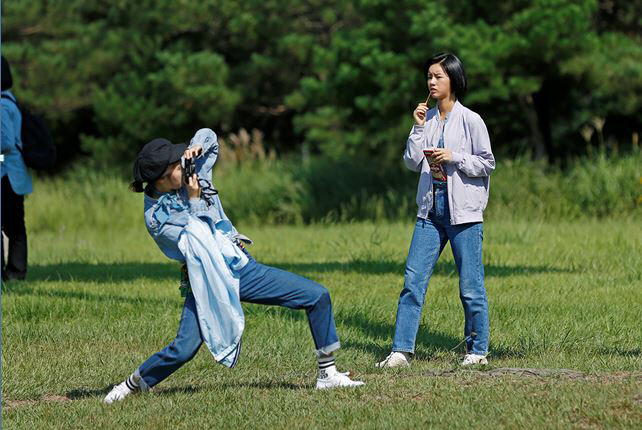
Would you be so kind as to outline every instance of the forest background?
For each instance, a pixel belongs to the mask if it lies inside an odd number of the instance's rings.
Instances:
[[[214,180],[226,182],[237,220],[260,216],[279,222],[409,216],[413,211],[416,176],[403,168],[400,159],[416,104],[426,98],[426,84],[420,67],[435,52],[452,51],[464,61],[470,88],[462,102],[485,118],[498,164],[490,203],[527,215],[580,216],[638,212],[640,195],[639,130],[642,123],[642,49],[640,1],[580,0],[447,1],[389,0],[260,0],[211,0],[13,1],[2,4],[2,51],[12,64],[15,95],[47,119],[58,148],[59,161],[49,175],[89,181],[95,171],[129,180],[132,158],[144,143],[159,135],[178,143],[188,141],[198,127],[215,129],[224,147]],[[270,195],[256,207],[243,203],[248,192]],[[539,201],[555,189],[563,202]]]

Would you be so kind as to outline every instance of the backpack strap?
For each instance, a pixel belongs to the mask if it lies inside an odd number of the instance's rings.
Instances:
[[[7,93],[3,92],[2,91],[1,98],[3,98],[8,99],[12,101],[18,107],[16,99]]]

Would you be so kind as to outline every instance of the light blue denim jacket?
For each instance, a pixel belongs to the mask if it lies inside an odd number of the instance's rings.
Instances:
[[[145,193],[144,202],[144,217],[148,231],[163,253],[168,257],[185,263],[185,258],[178,247],[178,241],[183,228],[187,225],[190,214],[206,219],[212,225],[221,220],[229,220],[225,214],[218,195],[212,196],[209,204],[202,198],[188,199],[186,190],[184,186],[180,190],[161,194],[156,198],[150,196]],[[216,134],[210,129],[204,128],[197,131],[191,140],[189,147],[202,146],[203,150],[202,155],[195,159],[196,172],[199,179],[205,180],[211,187],[212,183],[212,169],[217,159],[219,148]],[[236,231],[230,222],[233,237],[246,238]]]
[[[483,221],[483,211],[486,207],[488,199],[491,173],[495,168],[495,162],[486,125],[480,116],[456,101],[444,128],[444,147],[452,151],[452,160],[445,165],[451,225]],[[409,135],[403,157],[404,163],[409,169],[420,173],[416,202],[418,206],[418,217],[426,220],[433,204],[432,175],[429,164],[423,153],[424,148],[436,148],[441,135],[438,110],[436,106],[427,112],[425,126],[414,125]]]
[[[1,93],[8,96],[12,99],[1,98],[1,108],[2,112],[1,123],[1,152],[4,157],[4,161],[0,163],[0,167],[1,177],[8,176],[11,186],[14,192],[19,195],[24,195],[32,192],[32,180],[18,147],[22,148],[21,133],[22,116],[15,102],[15,98],[10,90],[6,90]]]
[[[244,329],[244,315],[240,300],[240,271],[249,261],[248,257],[231,239],[231,223],[226,220],[220,220],[213,226],[195,216],[189,216],[188,225],[183,229],[177,245],[186,259],[191,289],[195,299],[199,326],[203,340],[214,357],[216,361],[230,368],[235,366],[241,348],[241,340]]]

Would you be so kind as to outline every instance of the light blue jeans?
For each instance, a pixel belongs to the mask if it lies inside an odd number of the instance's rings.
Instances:
[[[489,333],[488,305],[484,282],[484,273],[482,259],[483,223],[470,223],[451,226],[447,193],[445,188],[435,188],[435,202],[428,219],[418,218],[414,231],[405,268],[404,285],[398,304],[395,332],[392,350],[413,353],[423,305],[428,284],[439,256],[447,242],[450,241],[455,262],[459,272],[459,282],[460,298],[463,305],[465,316],[464,334],[468,353],[486,355],[488,351]]]
[[[257,263],[251,256],[249,262],[240,272],[240,300],[246,302],[282,306],[295,309],[305,309],[317,352],[328,354],[340,347],[337,335],[330,296],[328,290],[320,284],[289,272]],[[190,291],[186,298],[176,337],[169,345],[146,360],[137,371],[142,380],[141,388],[146,389],[152,387],[162,381],[195,356],[203,341],[199,327],[194,296]]]

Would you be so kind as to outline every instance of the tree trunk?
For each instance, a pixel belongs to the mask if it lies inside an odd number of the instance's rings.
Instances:
[[[537,112],[535,108],[532,95],[528,94],[529,95],[519,96],[519,102],[523,109],[526,120],[529,127],[531,144],[532,144],[533,152],[535,159],[541,159],[547,156],[546,145],[543,134],[539,125]]]

